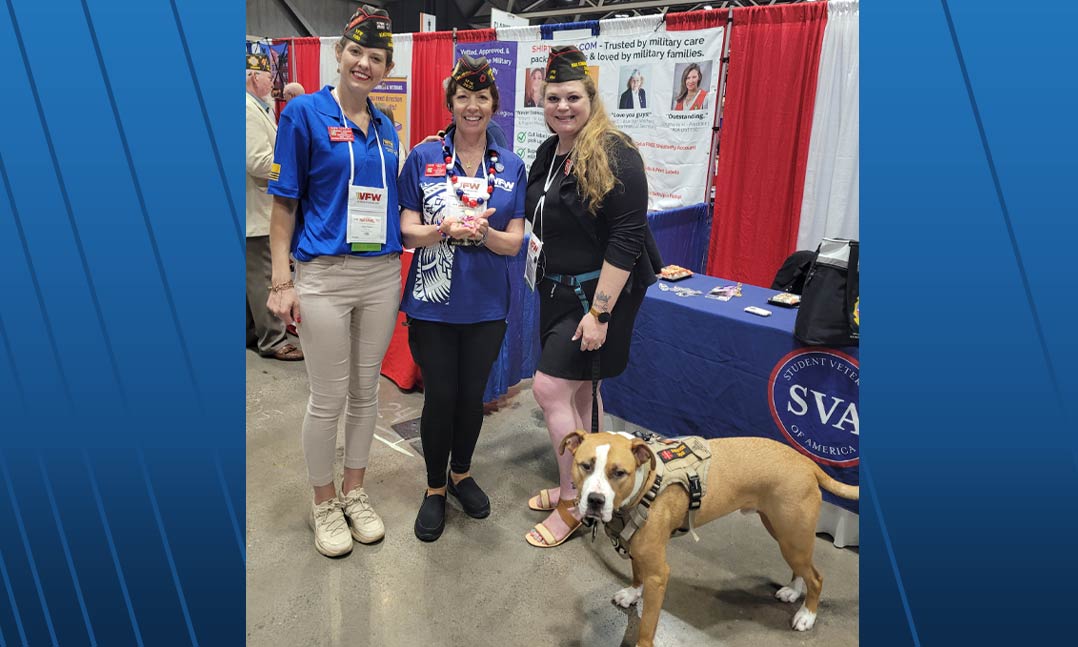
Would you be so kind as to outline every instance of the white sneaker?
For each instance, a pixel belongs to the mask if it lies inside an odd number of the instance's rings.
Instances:
[[[365,544],[375,543],[383,538],[385,534],[385,528],[382,520],[374,510],[366,493],[361,486],[344,495],[341,501],[341,505],[344,514],[351,526],[351,534],[355,541]]]
[[[344,555],[350,552],[353,547],[352,537],[348,531],[348,526],[341,509],[341,502],[335,497],[319,504],[312,505],[311,515],[308,520],[310,525],[314,532],[315,546],[319,553],[329,557],[334,557]]]

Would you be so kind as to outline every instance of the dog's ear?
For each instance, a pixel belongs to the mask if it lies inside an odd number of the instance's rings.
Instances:
[[[561,442],[559,448],[559,455],[563,455],[566,449],[567,449],[574,454],[584,438],[583,432],[579,431],[570,432]]]
[[[635,458],[638,467],[646,462],[650,462],[650,468],[653,472],[656,467],[656,460],[653,452],[643,440],[635,439],[632,443],[632,452]]]

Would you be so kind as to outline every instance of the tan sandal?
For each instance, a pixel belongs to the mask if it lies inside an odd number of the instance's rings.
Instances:
[[[552,498],[551,493],[560,488],[546,488],[540,490],[537,494],[528,500],[528,508],[535,511],[553,511],[557,505]]]
[[[542,542],[536,541],[530,532],[525,535],[525,539],[530,545],[541,548],[552,548],[560,545],[572,537],[582,524],[581,520],[574,518],[570,511],[575,504],[571,501],[561,501],[555,508],[562,520],[569,529],[567,533],[559,540],[543,522],[536,524],[533,529],[542,538]]]

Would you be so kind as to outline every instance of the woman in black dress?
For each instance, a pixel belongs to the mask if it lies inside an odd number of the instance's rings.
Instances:
[[[541,355],[532,390],[543,413],[555,452],[566,435],[577,429],[591,429],[592,412],[592,379],[618,376],[626,367],[633,324],[648,285],[654,284],[661,261],[647,225],[647,183],[642,160],[631,139],[612,125],[588,73],[586,58],[576,47],[553,48],[548,59],[543,96],[544,115],[554,135],[540,146],[529,174],[525,213],[532,222],[533,236],[542,242],[536,275],[540,301]],[[528,502],[532,509],[554,511],[526,535],[526,541],[539,548],[561,545],[581,525],[573,505],[576,495],[570,473],[571,455],[558,456],[560,487],[542,490]]]

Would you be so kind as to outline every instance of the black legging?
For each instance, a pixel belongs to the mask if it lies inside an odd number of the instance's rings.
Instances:
[[[450,324],[412,319],[410,324],[409,345],[414,359],[422,372],[425,396],[420,428],[429,489],[446,487],[446,466],[450,459],[452,471],[458,474],[468,472],[483,420],[483,395],[492,366],[499,352],[506,329],[506,322],[501,320],[467,324]]]

